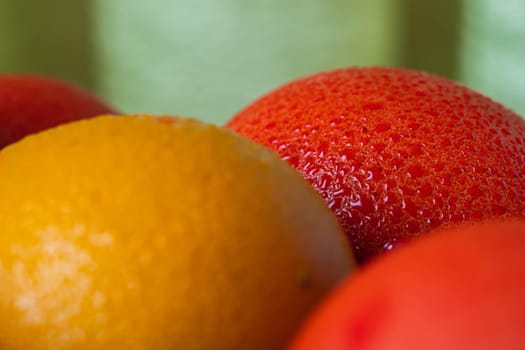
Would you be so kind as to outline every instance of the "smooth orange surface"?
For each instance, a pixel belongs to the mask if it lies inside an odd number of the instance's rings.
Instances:
[[[302,328],[290,349],[295,350],[457,350],[473,349],[480,350],[525,350],[525,220],[460,226],[452,230],[434,233],[377,260],[349,279],[318,308]]]
[[[27,138],[4,149],[0,156],[0,349],[281,349],[303,318],[333,286],[349,273],[353,264],[349,248],[335,218],[315,191],[288,165],[266,149],[224,129],[182,118],[167,124],[146,116],[106,116],[68,124]]]

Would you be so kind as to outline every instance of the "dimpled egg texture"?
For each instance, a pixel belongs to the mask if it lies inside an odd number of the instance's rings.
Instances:
[[[271,148],[303,174],[323,196],[331,209],[336,213],[353,246],[358,260],[362,262],[436,227],[466,221],[525,214],[525,121],[504,106],[460,84],[422,72],[390,68],[369,67],[342,69],[320,73],[291,82],[263,96],[241,111],[227,123],[227,127]]]

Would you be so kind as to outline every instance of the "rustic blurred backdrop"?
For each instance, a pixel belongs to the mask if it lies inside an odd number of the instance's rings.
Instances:
[[[355,65],[387,65],[420,69],[461,81],[525,115],[525,1],[521,0],[287,0],[75,0],[20,1],[16,0],[0,0],[0,72],[30,72],[50,75],[71,81],[91,89],[123,111],[174,114],[189,116],[221,124],[243,106],[266,91],[295,78],[322,70]]]

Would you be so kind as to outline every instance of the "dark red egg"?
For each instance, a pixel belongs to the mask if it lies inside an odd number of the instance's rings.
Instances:
[[[56,79],[42,76],[21,74],[12,74],[8,75],[0,75],[0,149],[30,134],[71,121],[91,117],[102,114],[117,113],[113,108],[91,93],[75,85]]]

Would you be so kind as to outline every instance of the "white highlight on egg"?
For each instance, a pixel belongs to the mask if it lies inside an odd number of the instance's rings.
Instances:
[[[0,264],[0,279],[2,283],[2,292],[9,298],[3,300],[12,300],[11,304],[20,314],[20,322],[25,325],[33,326],[44,325],[49,329],[49,339],[50,343],[72,344],[86,336],[83,330],[70,326],[68,321],[81,312],[82,308],[89,307],[100,309],[106,304],[107,298],[101,291],[92,291],[92,272],[98,265],[89,252],[83,248],[82,242],[86,240],[95,247],[106,248],[113,245],[113,236],[109,233],[87,228],[79,223],[67,230],[53,226],[34,232],[35,241],[25,241],[21,244],[14,244],[11,248],[11,252],[17,259],[10,265]],[[101,313],[100,318],[105,318]]]

